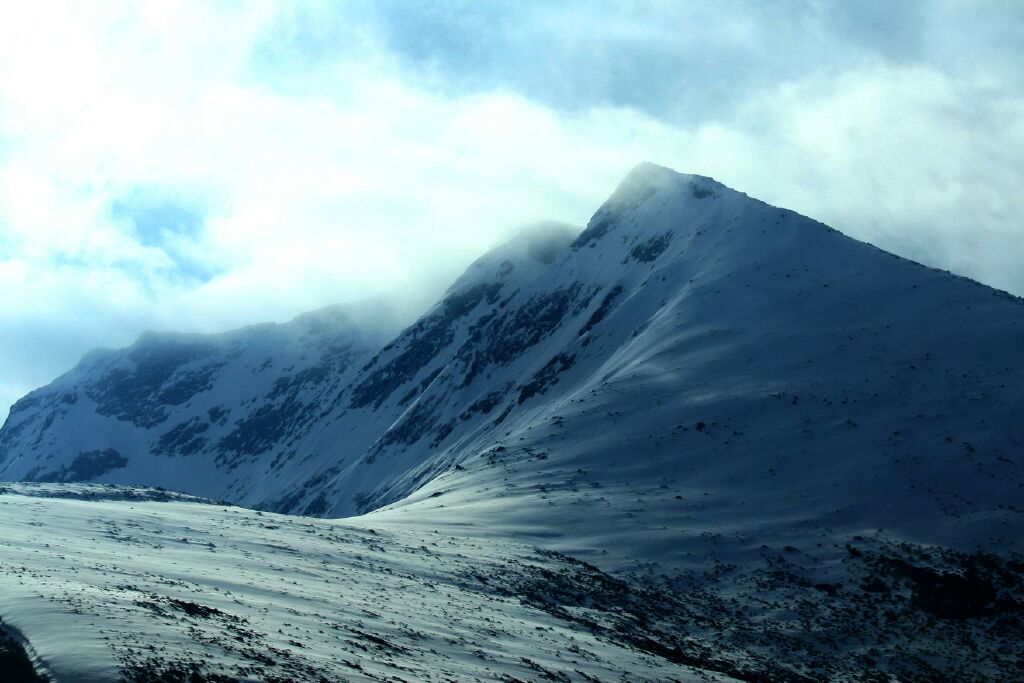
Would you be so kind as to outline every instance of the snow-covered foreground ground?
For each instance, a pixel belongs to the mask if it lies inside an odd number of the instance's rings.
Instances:
[[[285,516],[208,503],[153,490],[61,484],[13,484],[0,487],[0,617],[8,634],[20,642],[45,676],[58,681],[85,681],[612,680],[876,681],[897,680],[1013,680],[1020,677],[1022,565],[987,555],[964,555],[860,536],[837,554],[830,546],[817,555],[792,547],[762,550],[758,561],[739,566],[710,560],[706,571],[678,574],[662,581],[606,573],[564,555],[512,542],[442,532],[422,524],[374,523],[374,515],[340,521]],[[813,580],[824,575],[843,578],[832,583]]]
[[[27,643],[47,675],[66,681],[148,680],[166,672],[224,675],[245,680],[491,680],[506,677],[521,679],[625,680],[699,679],[690,669],[628,642],[633,636],[614,637],[614,620],[604,626],[600,593],[612,589],[616,598],[647,611],[649,596],[631,592],[606,575],[560,556],[511,543],[481,543],[438,533],[376,529],[360,520],[332,521],[267,514],[236,508],[185,502],[115,501],[23,496],[19,492],[39,487],[15,485],[0,497],[3,538],[0,542],[0,615]],[[562,583],[589,587],[595,605],[561,604],[558,587]],[[555,614],[555,607],[576,612],[595,622],[591,632]]]

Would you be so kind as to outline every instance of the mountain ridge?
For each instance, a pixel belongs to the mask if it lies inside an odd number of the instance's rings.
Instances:
[[[365,348],[326,389],[306,376],[248,400],[266,402],[217,442],[208,440],[204,457],[182,455],[202,434],[196,417],[179,421],[149,438],[189,467],[205,459],[208,475],[222,478],[223,485],[193,492],[265,509],[323,516],[347,516],[390,506],[521,431],[539,430],[558,406],[639,372],[671,366],[673,353],[686,360],[683,373],[670,380],[683,393],[722,394],[725,380],[737,372],[709,371],[728,358],[766,370],[729,380],[789,394],[796,376],[815,383],[806,368],[819,350],[784,347],[824,333],[839,356],[891,370],[883,359],[907,354],[908,344],[925,342],[902,321],[910,315],[936,330],[948,325],[936,308],[985,308],[960,317],[994,329],[981,338],[959,341],[961,351],[997,339],[995,357],[1016,358],[1006,347],[1020,336],[1020,300],[997,295],[1003,322],[987,320],[991,289],[894,256],[850,238],[821,223],[750,198],[707,177],[677,173],[645,161],[628,174],[583,230],[548,225],[531,237],[529,230],[476,261],[433,308],[378,350]],[[529,244],[545,231],[556,246],[541,261],[529,256]],[[886,335],[870,359],[859,356],[856,346]],[[26,466],[14,471],[10,456],[0,459],[0,476],[32,473]],[[116,468],[96,481],[163,485],[169,482],[118,480]],[[295,428],[279,429],[281,418],[298,411],[305,415]],[[87,451],[95,462],[111,460],[108,443]],[[790,378],[763,351],[787,355]],[[844,373],[829,357],[818,357],[828,373]],[[88,462],[75,469],[65,457],[64,472],[92,471]],[[12,443],[10,425],[0,431],[0,446]],[[897,387],[881,382],[875,394],[893,393]],[[192,378],[203,395],[202,376]],[[847,335],[846,345],[832,340]]]
[[[42,391],[0,430],[0,478],[20,478],[40,465],[51,483],[0,485],[0,503],[14,540],[0,546],[0,564],[18,578],[0,598],[0,613],[69,681],[88,664],[96,680],[222,675],[264,679],[417,676],[575,680],[967,681],[1016,680],[1023,662],[1008,644],[1024,636],[1024,299],[894,256],[791,211],[771,206],[704,178],[643,164],[629,174],[583,229],[553,229],[554,248],[531,255],[529,235],[481,258],[420,319],[374,347],[340,327],[305,336],[285,325],[287,345],[241,346],[191,358],[191,346],[156,355],[147,372],[128,350],[110,355],[110,371]],[[143,474],[224,504],[127,484]],[[66,649],[67,632],[85,646]],[[170,643],[154,654],[147,642]]]

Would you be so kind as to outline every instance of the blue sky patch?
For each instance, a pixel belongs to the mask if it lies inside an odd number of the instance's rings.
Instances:
[[[141,190],[137,190],[113,202],[110,209],[111,214],[115,221],[130,225],[138,242],[144,246],[162,248],[181,239],[194,240],[201,234],[206,213],[196,205],[168,196]]]
[[[221,272],[218,268],[195,257],[196,244],[202,237],[206,215],[206,211],[200,204],[182,199],[166,193],[145,189],[138,189],[112,202],[110,209],[111,216],[115,222],[128,228],[136,241],[143,246],[162,250],[174,264],[173,270],[159,274],[170,282],[180,285],[195,285],[208,281]]]

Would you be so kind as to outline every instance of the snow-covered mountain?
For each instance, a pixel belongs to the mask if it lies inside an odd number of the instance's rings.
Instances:
[[[707,179],[644,163],[633,170],[580,234],[560,224],[535,227],[476,262],[433,309],[382,347],[335,308],[301,317],[289,325],[255,327],[219,336],[147,335],[127,351],[92,353],[73,371],[17,403],[0,434],[0,477],[9,480],[76,481],[156,485],[274,511],[325,516],[351,515],[449,490],[464,504],[487,506],[507,496],[558,497],[595,484],[663,487],[666,516],[697,490],[703,504],[742,503],[742,516],[761,517],[783,501],[797,501],[804,517],[916,528],[918,517],[929,530],[936,516],[957,515],[959,531],[1019,500],[1022,484],[1019,456],[1024,438],[1024,302],[957,276],[897,258],[792,212],[769,206]]]
[[[868,513],[879,523],[914,524],[904,509],[910,499],[924,520],[951,513],[965,519],[1017,501],[1022,489],[1018,458],[1024,438],[1024,305],[1021,300],[956,276],[895,257],[792,212],[772,207],[707,179],[644,163],[633,170],[580,234],[560,224],[537,226],[474,263],[437,305],[386,345],[362,332],[338,308],[303,316],[288,325],[254,327],[220,336],[147,335],[127,351],[91,353],[75,370],[17,403],[0,434],[0,477],[9,480],[76,481],[156,485],[274,511],[329,516],[361,514],[402,500],[416,491],[452,490],[487,507],[498,497],[627,480],[647,485],[700,491],[700,498],[740,497],[749,515],[794,496],[803,515],[820,515],[836,522]],[[548,459],[523,468],[530,451],[547,452]]]
[[[219,335],[145,333],[130,349],[93,351],[68,373],[15,403],[0,434],[0,478],[57,482],[102,481],[151,483],[212,496],[226,497],[225,481],[246,463],[306,429],[331,402],[352,375],[380,347],[389,331],[361,325],[341,306],[333,306],[299,316],[289,323],[258,325]]]
[[[981,680],[1015,670],[1020,656],[999,654],[1002,641],[1020,638],[1024,526],[1024,301],[960,277],[896,257],[800,215],[762,203],[708,179],[644,163],[632,171],[581,232],[552,224],[528,231],[475,263],[422,318],[382,345],[343,322],[305,336],[292,326],[253,329],[217,338],[177,337],[143,340],[130,350],[92,355],[67,376],[19,401],[0,434],[0,479],[159,485],[268,511],[330,517],[363,515],[353,522],[401,537],[408,552],[436,532],[448,535],[467,557],[524,542],[577,559],[689,610],[684,622],[617,626],[667,662],[738,680],[867,680],[884,671],[908,680]],[[558,619],[597,635],[591,590],[602,573],[572,586],[545,584],[545,597],[504,585],[505,593],[559,605]],[[693,654],[689,645],[729,655],[716,663]],[[510,570],[489,565],[488,587]],[[560,576],[561,565],[541,567],[542,576]]]

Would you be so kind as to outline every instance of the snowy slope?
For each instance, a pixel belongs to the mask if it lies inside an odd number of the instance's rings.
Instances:
[[[486,519],[518,533],[537,528],[548,534],[550,507],[555,505],[567,550],[603,555],[609,530],[622,532],[612,549],[625,556],[682,562],[692,549],[676,543],[681,527],[732,535],[756,528],[777,535],[812,527],[884,528],[959,547],[1019,545],[1024,405],[1024,306],[1020,300],[956,276],[900,259],[791,212],[774,208],[706,179],[644,164],[631,174],[576,241],[544,272],[509,298],[483,299],[465,316],[428,316],[377,355],[343,393],[336,412],[303,447],[338,453],[330,468],[295,484],[295,500],[328,500],[327,515],[347,515],[402,501],[415,518],[432,506],[458,506],[470,520]],[[591,525],[599,516],[603,533],[588,546],[584,525]],[[279,509],[302,512],[302,503]]]
[[[656,490],[651,515],[678,519],[679,505],[730,506],[729,520],[787,517],[819,524],[900,528],[909,533],[934,533],[936,516],[960,520],[943,531],[942,542],[968,544],[991,518],[1012,517],[1023,487],[1019,456],[1024,432],[1024,303],[1010,295],[887,254],[792,212],[772,207],[708,179],[641,163],[569,246],[571,227],[540,226],[479,260],[430,311],[377,352],[345,322],[255,328],[218,338],[176,336],[143,340],[127,352],[94,354],[62,379],[18,403],[0,434],[0,476],[9,479],[80,480],[158,485],[282,512],[337,516],[365,512],[398,502],[429,483],[421,496],[451,489],[483,514],[492,506],[507,524],[521,512],[528,527],[545,496],[592,499],[593,483]],[[612,505],[608,524],[621,524],[623,517]],[[507,506],[501,500],[520,496],[531,501]],[[626,525],[623,539],[637,540],[636,530]]]
[[[0,490],[0,514],[5,522],[0,547],[0,614],[9,633],[17,635],[47,678],[82,683],[122,680],[200,681],[213,680],[287,681],[568,680],[709,680],[730,680],[717,670],[732,670],[719,655],[708,658],[704,677],[686,664],[701,652],[695,644],[670,661],[656,651],[672,644],[649,642],[651,627],[630,624],[632,611],[647,610],[653,619],[675,621],[654,596],[565,557],[510,542],[482,544],[435,532],[382,531],[359,521],[325,521],[185,502],[108,501],[50,497],[30,486]],[[572,588],[587,588],[588,604],[572,604]],[[578,618],[590,622],[592,630],[580,629]]]
[[[776,517],[802,523],[893,528],[965,546],[982,531],[1016,530],[1013,506],[1024,492],[1020,461],[1024,430],[1024,306],[1020,299],[874,249],[803,216],[764,204],[711,180],[641,163],[568,247],[573,228],[548,225],[527,232],[474,264],[435,307],[374,355],[333,330],[313,339],[330,350],[307,354],[301,345],[267,374],[260,342],[238,333],[229,349],[191,360],[197,340],[174,337],[174,373],[165,381],[167,362],[123,380],[117,368],[154,345],[146,339],[127,353],[93,356],[64,378],[18,403],[0,435],[0,476],[9,479],[77,479],[158,485],[282,512],[342,517],[394,504],[427,485],[411,502],[449,489],[476,513],[543,527],[545,502],[577,498],[584,521],[606,510],[609,528],[620,526],[624,543],[661,544],[615,506],[591,503],[617,486],[650,501],[638,523],[655,526],[725,506],[736,529]],[[134,447],[129,464],[90,478],[94,472]],[[105,404],[91,398],[98,384],[108,389]],[[298,336],[288,327],[263,329],[261,333]],[[991,541],[1016,543],[1013,533],[999,533]],[[210,419],[227,405],[234,413]]]
[[[21,402],[0,433],[0,477],[155,484],[276,512],[351,518],[343,523],[279,517],[283,537],[252,547],[246,532],[200,503],[151,503],[147,524],[161,525],[173,504],[188,512],[190,530],[239,543],[233,571],[255,578],[302,525],[369,527],[393,540],[394,570],[428,578],[412,594],[443,582],[423,573],[413,551],[437,533],[448,539],[465,573],[484,576],[483,586],[561,620],[569,638],[592,637],[614,649],[591,653],[603,681],[635,666],[636,679],[686,679],[695,669],[741,680],[981,680],[1012,680],[1020,670],[1022,607],[1024,507],[1024,301],[970,281],[895,257],[800,215],[759,202],[709,179],[643,164],[631,173],[580,234],[556,225],[530,231],[475,263],[435,307],[377,351],[365,350],[303,391],[296,424],[266,420],[264,431],[232,416],[222,427],[238,434],[237,458],[223,459],[225,433],[189,457],[153,451],[160,436],[198,411],[226,403],[240,382],[218,380],[170,411],[164,389],[186,381],[203,363],[181,366],[152,393],[131,393],[129,418],[113,413],[75,433],[63,396],[109,375],[126,354],[90,357],[76,371]],[[31,507],[21,498],[33,487],[9,492],[10,524],[31,527],[50,519],[69,539],[87,532],[74,518],[137,519],[130,502],[46,500]],[[41,595],[63,595],[59,547],[25,570],[38,574],[20,605],[0,603],[0,616],[35,642],[64,628],[30,616]],[[462,668],[467,658],[433,648],[454,678],[586,680],[555,660],[532,660],[551,675],[511,668]],[[284,570],[310,604],[289,606],[321,625],[333,608],[304,592],[313,570],[298,558]],[[211,654],[193,638],[168,652],[218,658],[212,670],[238,673],[240,653]],[[649,599],[640,610],[612,603],[604,581],[624,581]],[[69,592],[102,613],[102,591],[104,566]],[[164,572],[146,567],[160,557],[118,567],[158,594]],[[128,465],[90,478],[88,464],[141,443]],[[548,581],[540,593],[513,568],[495,558],[527,558]],[[459,584],[449,598],[469,613],[480,608],[477,579]],[[275,385],[273,379],[231,403],[260,413]],[[346,589],[365,596],[399,589],[359,574]],[[140,427],[131,416],[157,407],[175,415],[157,427]],[[186,579],[197,592],[222,584],[198,563]],[[28,542],[27,534],[3,547],[10,567]],[[419,603],[432,623],[443,624],[453,615]],[[76,466],[76,444],[99,454]],[[97,420],[98,408],[86,399],[82,420]],[[256,513],[237,510],[227,520],[258,520]],[[480,647],[489,658],[512,645]],[[512,638],[539,648],[524,629]],[[331,668],[327,679],[359,675]],[[109,363],[104,372],[83,372],[100,361]],[[314,543],[295,556],[325,552]],[[263,621],[260,639],[276,637]],[[672,619],[653,605],[672,605]]]
[[[220,498],[237,496],[247,485],[253,463],[273,460],[272,449],[303,432],[362,363],[376,351],[387,333],[361,327],[344,308],[335,306],[307,313],[284,325],[259,325],[217,335],[146,333],[129,349],[93,351],[66,375],[15,403],[0,435],[0,480],[75,481],[146,483]]]
[[[0,488],[0,667],[10,683],[35,680],[28,676],[12,678],[12,657],[4,657],[4,641],[20,645],[23,670],[33,663],[44,679],[62,682],[401,681],[861,681],[968,682],[1019,679],[1024,621],[1019,619],[1024,592],[1023,567],[990,555],[966,555],[874,537],[853,539],[830,572],[842,581],[818,581],[822,568],[797,548],[763,548],[759,565],[740,566],[710,559],[704,572],[681,575],[671,582],[605,573],[595,566],[514,540],[486,539],[413,525],[380,525],[373,515],[345,520],[303,518],[193,502],[158,491],[105,489],[79,484],[14,484]]]
[[[860,243],[806,218],[753,200],[706,179],[647,166],[636,169],[556,266],[508,306],[509,311],[560,290],[576,292],[563,315],[524,358],[488,367],[492,382],[513,384],[480,428],[429,459],[407,479],[430,483],[391,507],[395,519],[450,519],[449,506],[481,526],[519,535],[535,532],[553,546],[610,567],[635,568],[657,562],[674,569],[719,543],[750,551],[766,541],[783,545],[819,532],[829,536],[883,529],[913,540],[955,547],[1022,550],[1024,517],[1024,301],[970,281],[907,261]],[[500,320],[482,335],[485,343],[507,329]]]

